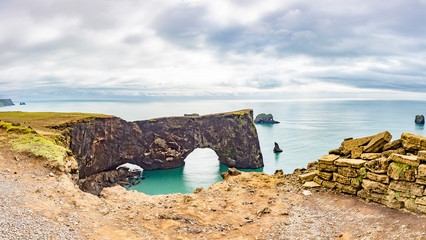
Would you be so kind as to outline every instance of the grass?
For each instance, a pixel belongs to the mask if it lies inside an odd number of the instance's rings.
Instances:
[[[47,159],[52,166],[56,167],[64,165],[64,159],[68,154],[69,150],[67,148],[60,146],[48,139],[42,136],[30,133],[26,134],[9,134],[10,139],[9,143],[11,144],[13,151],[31,153],[37,157],[41,157]]]
[[[112,117],[112,116],[100,114],[82,113],[66,113],[44,112],[26,112],[15,111],[11,112],[0,112],[0,119],[5,122],[19,124],[25,127],[30,127],[36,131],[43,135],[48,135],[57,133],[58,131],[49,127],[56,126],[64,124],[70,122],[93,119],[97,117]],[[14,129],[13,131],[18,131],[18,129]]]

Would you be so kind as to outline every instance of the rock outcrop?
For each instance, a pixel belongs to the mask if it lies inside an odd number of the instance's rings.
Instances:
[[[300,182],[304,183],[312,179],[316,183],[328,188],[335,188],[342,192],[355,195],[370,201],[380,203],[392,208],[405,208],[409,210],[426,214],[426,137],[415,135],[408,133],[402,133],[401,139],[390,142],[391,136],[387,131],[373,136],[348,140],[344,141],[339,149],[330,151],[335,154],[326,155],[318,159],[317,171],[313,171],[299,176]]]
[[[274,142],[274,146],[273,151],[274,153],[278,153],[284,151],[279,147],[278,143]]]
[[[183,117],[172,117],[160,118],[142,121],[128,122],[116,117],[112,118],[99,118],[72,126],[70,133],[70,148],[73,152],[79,164],[79,178],[85,178],[93,174],[111,170],[124,163],[133,163],[147,170],[176,168],[184,165],[184,160],[195,148],[210,148],[214,150],[222,163],[229,167],[246,168],[259,168],[263,166],[263,161],[256,129],[253,123],[252,110],[242,110],[234,112],[201,116]]]
[[[5,106],[10,106],[15,105],[12,101],[11,99],[0,99],[0,107]]]
[[[417,124],[425,124],[425,122],[424,115],[416,115],[415,122]]]
[[[258,115],[257,115],[254,121],[254,123],[257,123],[264,124],[262,123],[271,124],[279,123],[279,122],[274,120],[272,114],[268,114],[262,113]]]

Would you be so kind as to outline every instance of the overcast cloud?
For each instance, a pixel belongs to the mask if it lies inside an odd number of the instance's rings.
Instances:
[[[426,0],[370,0],[366,1],[354,0],[341,1],[321,0],[312,1],[252,0],[190,0],[90,0],[0,0],[0,97],[12,97],[24,99],[75,98],[93,98],[161,96],[241,97],[272,98],[305,97],[420,98],[426,99]]]

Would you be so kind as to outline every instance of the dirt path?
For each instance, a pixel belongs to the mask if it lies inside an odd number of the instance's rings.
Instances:
[[[426,239],[426,215],[417,214],[401,210],[395,210],[373,203],[368,203],[358,198],[325,190],[314,190],[306,191],[301,189],[296,177],[291,175],[283,175],[272,176],[261,173],[244,173],[230,178],[196,194],[180,194],[151,196],[117,187],[105,189],[100,198],[80,191],[67,175],[55,175],[42,166],[41,162],[31,157],[10,152],[6,144],[2,144],[0,151],[0,239]]]

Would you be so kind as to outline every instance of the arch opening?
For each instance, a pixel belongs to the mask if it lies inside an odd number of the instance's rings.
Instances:
[[[184,183],[188,188],[193,189],[200,187],[206,188],[215,183],[222,180],[220,173],[223,168],[221,163],[219,162],[219,158],[215,151],[210,148],[196,148],[186,157],[184,161],[185,163],[183,171],[183,177]]]

